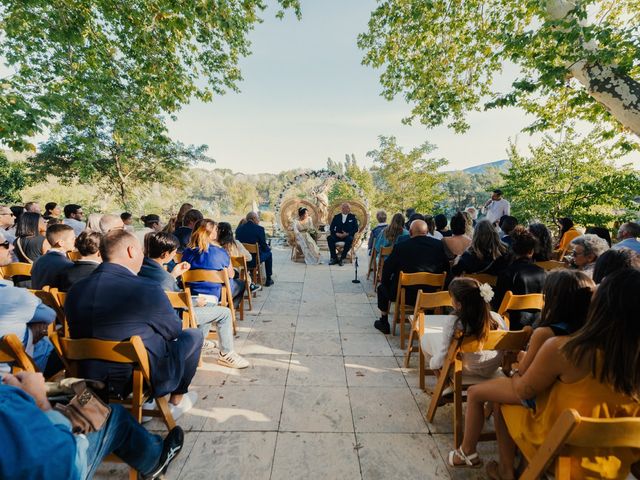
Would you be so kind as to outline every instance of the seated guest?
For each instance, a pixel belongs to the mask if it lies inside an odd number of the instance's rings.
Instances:
[[[80,259],[75,261],[72,265],[61,272],[52,284],[62,292],[66,292],[78,281],[90,275],[99,266],[102,261],[99,249],[102,236],[101,233],[85,231],[80,234],[75,240],[74,246],[80,255]]]
[[[105,214],[100,218],[99,225],[100,233],[105,234],[113,230],[124,229],[124,223],[120,217],[120,216],[109,214]]]
[[[98,431],[84,435],[74,433],[68,418],[52,408],[47,397],[44,379],[40,373],[22,372],[15,375],[5,375],[0,383],[0,438],[12,440],[3,442],[3,453],[0,457],[0,478],[7,480],[30,479],[91,479],[106,456],[114,453],[127,464],[138,471],[143,479],[155,479],[161,477],[183,446],[184,434],[181,427],[175,426],[163,440],[160,436],[149,433],[122,405],[110,404],[111,411],[105,425]]]
[[[206,339],[213,323],[215,323],[220,343],[218,363],[233,368],[247,368],[250,363],[234,352],[233,325],[230,309],[212,303],[208,304],[207,298],[202,296],[193,296],[193,303],[198,327],[202,332],[205,339],[202,351],[202,355],[211,355],[217,350],[214,343]],[[158,282],[164,291],[180,292],[176,279],[191,267],[188,262],[178,263],[169,274],[163,266],[172,261],[176,254],[179,243],[175,235],[164,232],[149,233],[145,247],[145,259],[138,275]]]
[[[575,238],[581,235],[579,231],[575,227],[572,219],[566,217],[558,219],[557,223],[559,227],[558,243],[556,245],[556,249],[562,251],[569,248],[571,241]]]
[[[626,247],[621,249],[609,249],[599,256],[595,264],[593,271],[593,280],[596,284],[600,284],[606,276],[616,271],[626,268],[640,268],[640,255]]]
[[[131,213],[127,212],[123,212],[120,216],[124,226],[124,229],[129,232],[133,232],[134,231],[133,222],[133,217]]]
[[[396,245],[391,253],[384,263],[380,285],[377,290],[378,306],[382,316],[374,324],[375,328],[386,334],[390,333],[390,326],[388,320],[389,307],[390,301],[395,301],[400,272],[407,273],[427,272],[434,273],[446,273],[449,269],[449,263],[443,249],[442,242],[427,236],[428,230],[427,224],[422,220],[415,220],[411,225],[410,233],[411,238]],[[406,289],[406,303],[410,305],[415,302],[417,292],[421,287],[423,291],[431,291],[429,286],[416,286]]]
[[[452,261],[457,257],[463,254],[471,244],[471,238],[466,235],[466,220],[461,212],[457,212],[451,219],[451,230],[448,232],[449,236],[444,237],[442,240],[445,253],[448,259]]]
[[[595,285],[592,280],[582,273],[565,269],[551,271],[544,285],[545,302],[540,319],[530,339],[527,351],[518,353],[518,375],[524,375],[547,340],[573,334],[585,325]],[[471,386],[467,392],[467,408],[463,441],[459,449],[450,452],[448,459],[449,465],[455,467],[469,466],[466,460],[470,461],[472,466],[481,465],[476,449],[485,420],[484,409],[485,402],[520,405],[520,400],[510,388],[496,388],[497,383],[507,386],[511,381],[505,377],[496,382],[484,382]]]
[[[154,232],[158,232],[162,230],[162,224],[158,215],[154,214],[150,214],[141,216],[141,220],[145,226],[140,230],[134,233],[139,241],[141,245],[144,245],[145,239],[146,234]]]
[[[442,240],[443,236],[436,229],[436,227],[435,222],[433,217],[429,215],[428,215],[424,217],[424,219],[427,224],[428,228],[428,236],[439,240]]]
[[[101,233],[100,225],[100,221],[103,215],[100,213],[94,213],[89,214],[87,218],[86,227],[85,231],[96,232]]]
[[[41,208],[39,203],[34,201],[31,201],[24,204],[25,212],[30,212],[34,213],[41,214]]]
[[[2,233],[4,238],[12,244],[15,239],[15,218],[13,213],[8,206],[0,205],[0,233]]]
[[[572,267],[584,272],[592,278],[595,263],[599,256],[609,249],[607,242],[603,239],[594,234],[586,234],[575,238],[571,242],[571,246],[573,247],[571,265]]]
[[[585,234],[593,234],[605,240],[610,249],[612,245],[612,241],[610,232],[608,228],[604,227],[592,226],[594,227],[587,227],[585,230]]]
[[[512,240],[511,248],[513,254],[511,264],[498,275],[497,283],[495,289],[495,295],[492,302],[493,309],[497,311],[507,291],[511,291],[514,295],[520,295],[536,293],[541,293],[546,277],[545,270],[534,264],[532,259],[536,243],[535,237],[522,226],[518,226],[511,232]],[[521,330],[524,325],[532,325],[539,315],[537,311],[515,311],[510,313],[510,330]]]
[[[236,239],[234,239],[233,231],[231,225],[226,222],[220,222],[217,226],[217,237],[216,244],[226,250],[230,257],[244,257],[249,262],[251,261],[252,257],[250,252],[245,248],[243,244]],[[249,271],[244,273],[249,277],[251,292],[261,290],[261,286],[254,284]],[[239,278],[240,273],[236,268],[234,278]]]
[[[534,262],[548,261],[553,259],[553,246],[551,234],[546,226],[541,223],[535,223],[530,225],[529,226],[529,231],[537,240],[533,258]]]
[[[46,253],[50,247],[44,235],[46,231],[46,222],[38,213],[28,212],[24,212],[18,220],[16,231],[16,239],[14,240],[15,254],[20,262],[33,263],[40,257]]]
[[[47,326],[55,321],[56,315],[54,310],[43,304],[40,299],[24,288],[15,287],[10,281],[0,279],[0,337],[12,333],[16,335],[22,342],[27,352],[34,360],[39,369],[49,376],[58,372],[61,367],[60,361],[53,351],[53,346],[47,336]],[[0,232],[0,267],[11,263],[10,246]],[[0,372],[9,370],[3,368],[0,363]]]
[[[404,226],[407,231],[409,230],[412,219],[411,217],[417,213],[415,208],[407,208],[405,212],[405,217],[407,221]],[[420,219],[424,220],[424,217]]]
[[[571,336],[550,338],[542,347],[525,373],[515,375],[498,383],[494,379],[487,387],[497,392],[514,393],[519,401],[531,406],[535,400],[535,410],[521,405],[496,406],[494,412],[500,459],[499,464],[488,465],[487,470],[492,478],[514,479],[515,443],[529,459],[548,437],[552,427],[562,412],[569,408],[575,409],[580,415],[599,418],[639,416],[638,399],[640,395],[640,341],[640,323],[635,320],[640,309],[640,271],[636,269],[625,269],[607,276],[597,289],[584,327]],[[572,458],[572,467],[576,467],[576,478],[627,478],[629,465],[640,459],[639,450],[617,450],[611,453],[604,447],[595,458]]]
[[[628,248],[639,254],[640,254],[640,241],[637,239],[640,238],[640,224],[633,222],[629,222],[621,225],[618,232],[618,238],[619,242],[613,247],[615,249]]]
[[[268,287],[273,285],[272,274],[272,254],[270,246],[267,244],[265,231],[263,227],[259,225],[259,219],[257,213],[253,212],[249,212],[246,217],[246,223],[239,225],[236,231],[236,239],[242,243],[251,244],[258,244],[259,250],[260,262],[265,264],[266,280],[263,286]],[[252,253],[252,261],[248,264],[249,268],[254,268],[256,259]]]
[[[82,206],[75,204],[70,204],[65,206],[63,210],[65,218],[63,221],[63,223],[72,227],[76,235],[77,236],[85,230],[86,224],[82,221],[83,215]]]
[[[193,205],[189,203],[183,203],[180,208],[175,218],[175,228],[179,227],[184,226],[186,225],[185,218],[187,212],[194,209]]]
[[[140,336],[148,353],[151,373],[151,385],[155,398],[170,394],[169,404],[175,419],[192,407],[197,398],[196,392],[188,392],[188,388],[196,371],[203,342],[202,333],[196,329],[182,329],[182,323],[159,284],[137,276],[143,261],[143,251],[135,236],[123,230],[114,230],[103,237],[99,248],[103,262],[92,274],[73,285],[67,296],[65,308],[71,338],[96,338],[105,340],[124,341],[135,335]],[[90,360],[80,362],[79,376],[105,382],[111,394],[125,398],[131,391],[131,365]]]
[[[350,205],[346,202],[341,205],[341,212],[333,217],[330,227],[330,234],[327,238],[331,258],[329,264],[332,265],[338,264],[342,266],[343,262],[351,248],[355,237],[358,231],[358,222],[356,216],[350,212]],[[344,243],[340,258],[337,257],[336,250],[336,242]]]
[[[476,208],[475,208],[471,206],[465,209],[463,213],[464,215],[464,213],[468,214],[470,218],[472,223],[472,227],[476,228],[475,227],[477,223],[478,212]]]
[[[371,255],[377,239],[380,233],[386,228],[387,224],[387,214],[383,210],[379,210],[376,214],[376,218],[378,225],[372,229],[368,241],[368,254]]]
[[[377,253],[380,254],[381,249],[386,247],[393,246],[400,242],[409,238],[409,232],[404,227],[404,218],[401,213],[396,213],[392,218],[390,224],[385,227],[378,236],[374,247]]]
[[[459,278],[452,281],[449,286],[449,290],[454,308],[454,313],[449,316],[443,327],[441,343],[434,348],[431,343],[427,341],[423,342],[423,346],[430,357],[429,368],[433,370],[442,369],[452,341],[457,331],[462,331],[465,336],[474,337],[482,341],[486,338],[489,330],[507,330],[506,324],[500,315],[490,310],[489,304],[492,294],[489,286],[483,287],[477,280],[469,278]],[[502,354],[498,350],[463,353],[463,375],[475,375],[489,378],[493,376],[502,363]],[[439,374],[449,375],[444,371]]]
[[[204,218],[202,213],[198,210],[192,209],[186,212],[182,220],[182,225],[176,228],[174,234],[179,239],[180,245],[178,252],[182,252],[187,247],[194,227],[198,222]]]
[[[466,225],[466,234],[469,238],[473,238],[474,233],[477,222],[468,210],[461,212],[465,219]],[[476,216],[477,218],[477,214],[476,212]]]
[[[512,242],[511,233],[516,227],[518,224],[517,218],[509,215],[506,215],[500,218],[499,227],[502,232],[501,241],[506,244],[510,246]]]
[[[491,275],[498,275],[508,264],[507,246],[500,241],[497,231],[489,221],[485,220],[481,220],[477,225],[473,235],[471,244],[454,265],[451,272],[453,277],[461,275],[463,273],[483,273]]]
[[[31,288],[41,290],[44,286],[57,287],[56,281],[58,276],[66,269],[72,266],[73,262],[67,257],[67,252],[74,250],[75,234],[73,230],[70,226],[62,224],[56,224],[48,228],[46,234],[47,241],[51,247],[46,254],[40,257],[34,262],[31,273]]]
[[[447,227],[448,221],[446,215],[442,214],[437,214],[434,218],[436,229],[443,237],[447,237],[452,236],[451,230]]]
[[[48,202],[45,206],[45,212],[43,216],[48,222],[52,218],[58,219],[61,215],[62,211],[59,205],[55,202]]]

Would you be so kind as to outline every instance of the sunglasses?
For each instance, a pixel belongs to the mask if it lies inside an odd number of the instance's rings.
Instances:
[[[9,249],[10,247],[10,242],[8,241],[4,241],[6,242],[0,243],[0,247],[2,247],[6,249]]]

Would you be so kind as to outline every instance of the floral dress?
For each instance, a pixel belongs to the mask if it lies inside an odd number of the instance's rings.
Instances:
[[[308,265],[316,265],[320,263],[320,250],[312,235],[315,230],[312,219],[308,218],[303,221],[296,219],[293,224],[293,229],[297,244],[303,253],[305,262]]]

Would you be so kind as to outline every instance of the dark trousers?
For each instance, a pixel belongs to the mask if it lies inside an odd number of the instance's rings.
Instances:
[[[111,413],[107,422],[102,429],[87,435],[89,445],[87,449],[87,478],[93,478],[95,472],[105,457],[111,453],[114,453],[127,464],[143,474],[149,473],[158,463],[163,447],[163,441],[161,437],[150,433],[140,424],[134,418],[131,414],[120,405],[111,403]]]
[[[344,259],[347,255],[352,246],[353,242],[353,236],[349,236],[343,239],[336,237],[332,233],[327,239],[327,241],[331,257],[332,258],[337,258],[336,249],[336,242],[344,242],[345,244],[342,251],[341,258]]]
[[[265,264],[265,269],[266,277],[269,278],[272,276],[272,251],[264,252],[260,251],[260,262]],[[247,264],[248,268],[255,268],[255,255],[252,254],[252,260]],[[257,279],[253,279],[254,281]]]
[[[176,388],[168,392],[163,392],[159,395],[158,391],[154,388],[156,395],[162,396],[167,393],[182,394],[187,394],[189,386],[196,372],[199,363],[201,350],[203,343],[203,334],[199,329],[191,328],[184,330],[180,333],[175,341],[169,343],[170,347],[174,349],[174,355],[184,359],[182,372],[178,374],[179,380]],[[153,371],[152,373],[152,381],[153,379]]]
[[[386,285],[381,283],[377,288],[377,301],[379,310],[383,312],[388,312],[390,307],[390,302],[395,300],[395,292],[391,292],[391,288]]]
[[[245,282],[235,278],[230,281],[231,292],[233,299],[233,303],[235,308],[239,308],[240,304],[243,300],[245,289]]]

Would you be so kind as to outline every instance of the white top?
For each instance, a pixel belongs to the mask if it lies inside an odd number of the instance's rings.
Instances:
[[[443,238],[443,235],[439,232],[437,230],[433,232],[433,234],[429,232],[427,236],[440,240],[444,239]]]
[[[442,368],[450,345],[456,331],[462,329],[462,325],[455,315],[426,315],[425,320],[425,334],[421,340],[423,351],[431,356],[429,364],[429,369],[437,369]],[[490,378],[500,366],[502,361],[502,354],[498,351],[481,351],[463,354],[463,375],[477,375]],[[500,330],[509,330],[503,318],[495,312],[491,311],[491,316],[498,324]]]
[[[347,216],[349,215],[346,214],[342,214],[342,223],[346,223],[347,219]]]
[[[503,198],[497,201],[492,200],[488,206],[482,209],[486,215],[486,219],[493,223],[497,222],[502,216],[506,215],[510,215],[510,203]]]
[[[85,230],[86,226],[85,222],[82,222],[72,218],[66,218],[63,220],[63,224],[67,225],[72,227],[76,236],[78,236]]]

